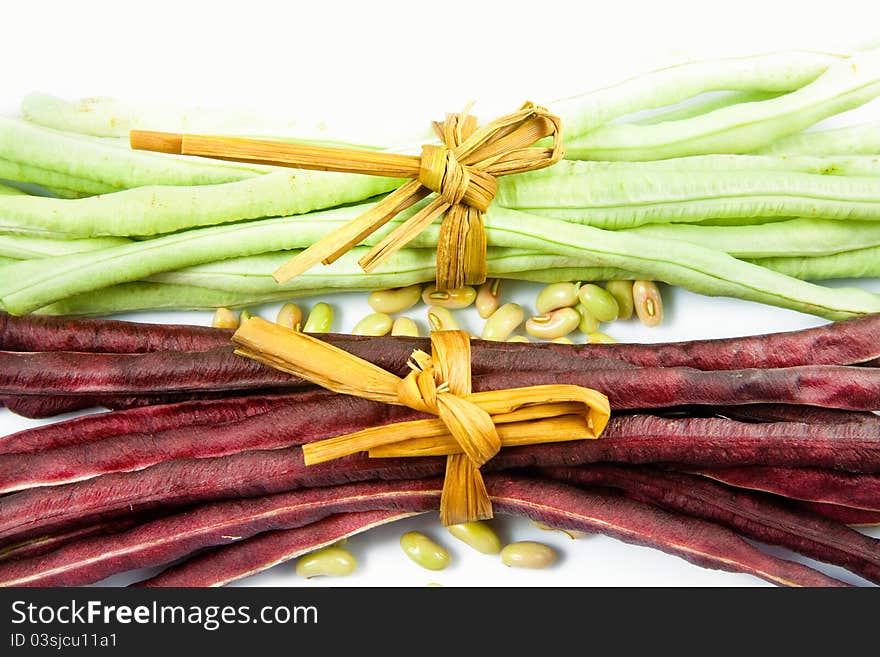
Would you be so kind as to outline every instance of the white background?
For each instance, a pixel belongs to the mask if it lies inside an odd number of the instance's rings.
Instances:
[[[544,103],[685,59],[799,48],[843,52],[880,42],[880,5],[876,2],[517,2],[333,2],[29,2],[4,5],[0,60],[4,64],[0,111],[13,114],[24,94],[37,90],[72,98],[103,95],[144,103],[233,107],[251,110],[305,127],[321,122],[357,133],[359,126],[379,123],[391,131],[436,117],[476,99],[475,113],[482,117],[508,111],[526,99]],[[577,541],[506,519],[496,524],[506,540],[534,539],[556,544],[564,558],[553,570],[535,572],[512,571],[456,542],[431,517],[376,530],[349,542],[362,565],[355,576],[332,584],[420,586],[432,581],[450,585],[694,585],[743,586],[761,584],[752,577],[704,570],[662,553],[595,536]],[[633,321],[605,329],[622,341],[653,341],[739,335],[793,329],[822,323],[817,318],[740,301],[709,299],[677,291],[667,293],[667,323],[651,331]],[[439,574],[423,571],[407,560],[396,545],[400,533],[419,526],[441,540],[454,552],[453,566]],[[368,310],[361,296],[339,295],[329,299],[338,310],[334,330],[346,330]],[[290,563],[242,582],[248,585],[324,585],[332,582],[298,580]],[[208,313],[167,313],[138,319],[208,323]],[[0,435],[35,424],[0,410]],[[880,103],[875,102],[836,123],[878,119]],[[530,307],[535,286],[509,286],[508,297]],[[477,332],[476,314],[464,313],[464,326]],[[834,569],[825,569],[855,583],[858,579]],[[859,283],[880,292],[878,280]],[[274,306],[258,310],[271,319]],[[134,578],[126,575],[111,581],[122,584]]]

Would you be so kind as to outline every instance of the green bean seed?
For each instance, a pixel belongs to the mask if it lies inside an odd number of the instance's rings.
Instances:
[[[500,552],[501,548],[501,543],[499,537],[495,532],[487,523],[479,521],[472,521],[448,526],[447,529],[451,535],[469,545],[478,551],[484,554],[496,554]]]
[[[239,324],[243,324],[253,316],[251,312],[245,309],[241,311],[239,318]]]
[[[637,315],[644,325],[651,327],[655,327],[661,324],[663,319],[663,306],[661,294],[658,287],[655,283],[650,281],[639,280],[633,282],[633,294],[635,310]]]
[[[453,330],[459,329],[459,325],[450,311],[444,307],[432,306],[428,311],[428,323],[432,331]]]
[[[514,335],[507,339],[506,342],[517,343],[529,343],[531,342],[528,337],[520,335]]]
[[[418,337],[420,333],[418,326],[413,320],[408,317],[398,317],[394,322],[392,326],[391,333],[392,336],[405,336]]]
[[[302,326],[303,314],[298,305],[288,302],[283,305],[279,311],[276,319],[276,323],[282,326],[296,330],[300,330]]]
[[[412,561],[424,568],[431,570],[441,570],[447,567],[450,561],[450,555],[445,549],[420,532],[411,531],[401,535],[400,542],[401,548]]]
[[[330,546],[307,554],[299,558],[296,565],[296,571],[297,575],[308,578],[319,576],[347,576],[355,571],[357,563],[355,557],[349,551],[337,546]]]
[[[594,332],[599,328],[600,323],[586,307],[579,303],[576,308],[580,316],[579,327],[578,325],[579,331],[585,334],[589,334]]]
[[[382,313],[374,313],[365,317],[356,324],[352,330],[352,334],[366,336],[382,336],[386,335],[392,330],[393,324],[393,320],[388,314]]]
[[[559,308],[572,307],[576,305],[578,301],[579,283],[561,282],[548,285],[541,290],[536,299],[536,309],[539,314],[544,314]]]
[[[531,541],[524,541],[508,544],[501,552],[502,562],[508,566],[524,568],[539,569],[550,567],[556,560],[556,553],[554,549],[544,544]]]
[[[320,302],[315,305],[309,314],[303,327],[303,331],[309,333],[325,333],[329,332],[332,324],[333,316],[333,308],[324,302]]]
[[[565,336],[577,328],[581,320],[581,316],[575,308],[564,307],[530,318],[525,325],[526,332],[535,337],[543,339],[551,339]]]
[[[552,343],[563,344],[574,344],[574,341],[567,337],[562,336],[564,337],[555,338],[551,340]]]
[[[521,306],[514,303],[506,303],[495,311],[486,322],[481,335],[482,339],[494,341],[504,341],[523,323],[525,316]]]
[[[436,286],[431,285],[425,288],[422,294],[422,300],[428,305],[452,309],[462,309],[467,307],[474,303],[477,293],[473,287],[468,286],[441,291],[437,290]]]
[[[499,308],[502,282],[501,278],[489,278],[478,288],[475,305],[479,315],[482,319],[487,319]]]
[[[611,344],[619,342],[607,334],[600,332],[593,332],[587,334],[587,343],[592,344]]]
[[[421,297],[422,286],[419,284],[409,286],[375,291],[370,294],[368,298],[368,303],[374,311],[378,313],[393,314],[406,311],[415,305]]]
[[[212,319],[211,326],[215,328],[234,329],[239,326],[239,321],[234,312],[227,308],[222,307],[216,309]]]
[[[590,283],[582,286],[578,293],[578,297],[582,306],[588,309],[597,320],[601,322],[610,322],[617,319],[619,311],[618,303],[613,295],[603,288],[595,284]]]
[[[618,319],[623,320],[627,320],[631,318],[634,310],[633,289],[632,282],[623,280],[613,280],[606,283],[606,290],[616,299],[618,306]]]

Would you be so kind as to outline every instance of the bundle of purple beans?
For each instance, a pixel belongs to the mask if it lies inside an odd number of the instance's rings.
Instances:
[[[204,586],[224,584],[371,527],[438,508],[445,458],[373,459],[360,455],[305,467],[301,444],[369,427],[422,417],[418,412],[332,393],[233,354],[227,330],[0,315],[0,397],[9,409],[35,418],[95,406],[120,409],[42,426],[0,439],[0,585],[83,585],[129,570],[174,564],[142,586]],[[745,539],[781,547],[854,573],[850,582],[880,582],[880,542],[852,527],[880,523],[880,416],[880,316],[869,316],[804,331],[733,339],[654,345],[574,345],[473,342],[474,390],[571,382],[607,393],[614,413],[605,433],[597,440],[504,449],[483,468],[496,512],[526,516],[552,526],[608,534],[627,542],[655,547],[705,567],[748,573],[780,585],[832,586],[845,584],[808,566],[777,556]],[[326,335],[322,338],[401,375],[413,348],[426,348],[427,340]]]

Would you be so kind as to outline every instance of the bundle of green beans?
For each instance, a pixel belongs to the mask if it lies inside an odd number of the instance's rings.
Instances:
[[[826,288],[806,280],[880,276],[880,124],[802,132],[824,119],[859,106],[880,95],[880,50],[850,54],[792,52],[682,64],[549,105],[564,118],[567,160],[547,169],[500,179],[497,199],[486,216],[490,276],[538,280],[656,279],[703,294],[731,296],[835,318],[880,311],[880,296],[858,289]],[[137,108],[106,98],[72,103],[35,93],[24,100],[21,119],[0,118],[0,178],[45,189],[43,196],[0,186],[0,303],[7,311],[97,314],[140,309],[239,306],[325,291],[394,287],[432,279],[437,232],[434,226],[375,272],[365,275],[357,266],[358,249],[328,267],[317,268],[283,286],[275,283],[270,274],[280,263],[364,211],[373,198],[398,186],[400,181],[376,177],[304,171],[129,150],[124,138],[132,128],[259,134],[333,142],[354,141],[350,135],[290,130],[290,125],[217,112]],[[428,138],[416,132],[391,138],[364,133],[356,142],[376,149],[423,142]],[[373,245],[417,207],[363,241]]]

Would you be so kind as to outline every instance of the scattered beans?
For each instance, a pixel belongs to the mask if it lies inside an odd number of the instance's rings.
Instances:
[[[544,287],[538,295],[536,301],[536,309],[539,314],[545,314],[557,309],[567,307],[572,307],[576,305],[578,300],[579,283],[561,282],[551,284]]]
[[[392,336],[407,336],[418,337],[420,333],[418,326],[413,320],[407,317],[398,317],[394,322],[392,326],[391,333]]]
[[[501,552],[502,562],[507,566],[524,568],[539,569],[550,567],[556,560],[556,553],[554,549],[544,544],[530,541],[524,541],[508,544]]]
[[[574,341],[567,337],[558,337],[560,338],[555,338],[551,340],[552,343],[563,344],[574,344]]]
[[[400,542],[401,548],[413,562],[422,567],[431,570],[441,570],[447,567],[450,561],[450,555],[445,549],[420,532],[411,531],[401,535]]]
[[[428,319],[429,325],[432,331],[449,330],[455,330],[460,328],[457,322],[450,311],[444,307],[432,306],[428,311]]]
[[[488,318],[500,307],[500,297],[501,293],[502,279],[495,278],[493,279],[487,279],[478,289],[475,303],[479,316],[484,319]]]
[[[239,317],[239,323],[242,324],[244,323],[251,318],[253,317],[252,313],[247,310],[242,310]]]
[[[501,548],[501,543],[499,537],[495,532],[487,523],[479,521],[473,521],[459,524],[451,525],[447,527],[450,534],[454,537],[462,541],[483,554],[496,554],[500,552]]]
[[[523,322],[525,317],[523,309],[520,305],[513,303],[506,303],[495,311],[486,322],[481,335],[482,339],[496,341],[505,341]]]
[[[581,305],[591,312],[592,315],[600,322],[612,322],[618,318],[619,308],[616,299],[605,289],[595,284],[590,283],[582,286],[578,292],[578,297]]]
[[[532,342],[526,336],[518,335],[514,335],[507,339],[506,342],[519,343],[527,343]]]
[[[474,303],[477,293],[473,287],[468,286],[441,291],[437,290],[436,286],[428,286],[422,294],[423,301],[428,305],[441,307],[449,309],[462,309],[467,307]]]
[[[637,315],[643,324],[649,327],[655,327],[661,324],[663,319],[663,306],[661,294],[658,287],[654,282],[650,281],[639,280],[633,283],[633,295],[635,311]]]
[[[299,306],[293,303],[285,303],[280,309],[275,322],[279,325],[299,331],[302,327],[303,314]]]
[[[579,314],[580,318],[578,327],[580,331],[585,334],[589,334],[594,332],[599,328],[600,323],[586,307],[579,303],[576,309]]]
[[[333,316],[333,309],[327,303],[321,302],[315,305],[309,314],[303,327],[303,331],[309,333],[325,333],[329,332],[332,324]]]
[[[582,319],[578,311],[573,308],[566,307],[554,310],[550,312],[533,317],[526,321],[525,328],[527,333],[535,337],[545,339],[551,339],[565,336],[577,328]]]
[[[633,286],[631,281],[617,280],[606,282],[606,290],[616,299],[618,306],[618,319],[623,320],[627,320],[632,317],[634,309],[633,290]]]
[[[212,319],[211,326],[215,328],[233,329],[238,327],[239,322],[234,312],[227,308],[222,307],[216,309]]]
[[[393,314],[406,311],[415,305],[421,297],[422,289],[421,285],[417,284],[409,286],[375,291],[370,294],[368,298],[368,303],[372,309],[378,313]]]
[[[611,344],[619,342],[607,334],[600,332],[593,332],[588,334],[587,335],[587,343],[592,344]]]
[[[388,314],[382,313],[373,313],[360,320],[354,327],[352,331],[353,335],[374,336],[382,336],[386,335],[392,330],[393,320]]]
[[[296,567],[297,575],[308,578],[319,576],[346,576],[355,571],[357,563],[355,557],[349,551],[337,546],[330,546],[310,553],[298,559]]]

